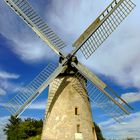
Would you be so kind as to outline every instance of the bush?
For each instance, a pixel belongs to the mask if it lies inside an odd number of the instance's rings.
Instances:
[[[42,131],[43,122],[42,120],[38,120],[27,118],[29,119],[21,120],[20,118],[16,118],[12,116],[11,117],[9,120],[9,124],[7,124],[4,130],[4,131],[7,136],[7,140],[24,140],[34,136],[40,135]]]

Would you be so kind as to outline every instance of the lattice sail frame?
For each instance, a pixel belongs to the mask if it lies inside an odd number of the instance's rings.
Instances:
[[[13,98],[6,104],[3,107],[7,110],[13,115],[15,116],[20,115],[20,113],[26,109],[40,94],[40,93],[50,84],[46,82],[50,79],[50,75],[51,77],[53,72],[54,73],[57,69],[57,65],[51,64],[49,64],[26,86],[22,88],[19,88],[17,91],[17,95]],[[60,73],[58,70],[58,74]]]
[[[108,92],[111,96],[113,98],[124,108],[129,112],[127,113],[125,112],[117,105],[97,87],[94,83],[89,80],[85,80],[85,83],[83,80],[83,75],[81,73],[77,72],[75,75],[76,79],[72,81],[72,85],[75,90],[82,96],[85,98],[89,98],[92,107],[92,104],[97,107],[103,110],[106,114],[114,119],[118,122],[122,122],[125,117],[132,112],[133,109],[120,97],[108,87],[105,88],[106,92]],[[83,94],[83,90],[84,88],[86,92],[87,90],[87,94]],[[77,83],[77,78],[79,82],[79,84],[77,84]],[[86,79],[85,77],[84,79]],[[85,84],[86,82],[86,86]]]
[[[64,54],[59,50],[65,47],[66,45],[54,32],[35,11],[32,6],[31,6],[27,0],[5,0],[5,1],[15,12],[17,14],[26,22],[29,27],[31,27],[34,32],[46,43],[59,55],[62,54],[60,55]]]
[[[77,47],[76,50],[73,51],[74,53],[81,48],[82,52],[87,59],[107,38],[116,28],[123,20],[132,10],[135,7],[134,2],[133,4],[131,0],[114,0],[107,8],[95,21],[84,33],[75,43],[74,46]],[[48,44],[58,55],[62,54],[62,52],[58,49],[61,49],[66,46],[65,44],[51,29],[36,13],[32,7],[30,5],[27,0],[5,0],[12,9],[31,27],[36,34],[40,36],[40,38]],[[38,89],[42,88],[42,86],[43,82],[47,82],[49,78],[49,76],[46,80],[47,81],[41,81],[38,75],[29,85],[23,89],[20,89],[18,94],[11,100],[10,100],[6,106],[4,107],[14,115],[18,115],[20,113],[40,94],[40,90]],[[94,84],[90,82],[88,82],[87,86],[87,90],[89,90],[89,94],[88,98],[99,107],[101,108],[105,111],[106,110],[109,115],[113,117],[117,120],[121,120],[122,118],[126,113],[115,104],[105,95]],[[128,107],[118,96],[111,95],[121,106],[125,105]],[[51,72],[48,75],[50,76],[53,71],[53,67]],[[50,97],[50,105],[51,103],[52,97],[51,99]],[[106,91],[107,90],[111,91],[107,87]],[[113,111],[112,106],[115,106]],[[59,70],[58,74],[62,70]],[[48,81],[47,85],[50,83]],[[82,85],[80,84],[79,88]],[[48,109],[50,106],[49,104]],[[79,92],[81,92],[80,89]],[[111,103],[109,103],[110,100]],[[109,109],[111,108],[112,110]]]
[[[130,12],[134,9],[135,5],[131,0],[114,0],[106,9],[89,27],[88,28],[79,38],[73,45],[73,46],[81,50],[86,59],[88,59],[99,46],[106,40],[109,36],[118,26],[127,16]]]

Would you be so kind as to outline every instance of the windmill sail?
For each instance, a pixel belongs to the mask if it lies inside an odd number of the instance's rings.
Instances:
[[[11,114],[15,116],[19,115],[29,106],[31,102],[35,100],[46,87],[62,72],[71,67],[75,67],[78,71],[77,76],[80,80],[80,76],[83,74],[82,79],[87,80],[87,85],[79,81],[79,85],[73,83],[73,87],[76,87],[76,90],[83,96],[82,92],[81,87],[88,91],[88,96],[84,95],[86,99],[89,98],[91,102],[102,109],[110,116],[111,116],[118,121],[122,120],[123,116],[130,114],[133,108],[130,106],[121,98],[105,83],[100,79],[93,73],[80,63],[78,61],[75,55],[80,48],[83,54],[84,54],[85,58],[89,58],[93,53],[109,36],[127,16],[130,12],[134,9],[135,5],[131,0],[114,0],[101,14],[88,28],[73,45],[76,49],[66,56],[61,51],[66,45],[38,15],[29,3],[28,0],[4,0],[15,12],[15,13],[19,15],[36,34],[60,56],[60,63],[58,67],[54,65],[50,64],[28,85],[24,88],[19,89],[18,94],[13,98],[4,106]],[[53,91],[48,100],[48,106],[47,111],[48,113],[51,109],[54,97]],[[55,87],[61,86],[61,83],[57,83],[54,87],[54,91],[58,89]]]
[[[129,107],[126,102],[121,99],[120,97],[116,96],[111,92],[107,92],[105,88],[105,92],[109,94],[109,95],[113,98],[112,99],[111,98],[105,94],[104,93],[104,92],[91,82],[89,81],[88,80],[87,87],[88,95],[91,102],[95,104],[95,106],[99,107],[100,108],[106,113],[117,121],[120,122],[121,122],[125,116],[130,114],[132,110]],[[117,104],[114,101],[119,102],[117,103],[119,104]],[[114,100],[113,102],[113,100],[111,100],[114,99]]]
[[[109,36],[118,26],[127,16],[130,12],[134,9],[135,5],[131,0],[114,0],[105,10],[87,29],[75,42],[73,45],[73,46],[77,48],[73,51],[73,55],[74,54],[80,49],[87,60],[90,56],[91,56],[96,49],[106,40]]]
[[[35,11],[32,7],[27,0],[5,0],[5,1],[15,12],[17,14],[26,22],[29,27],[31,27],[34,32],[46,43],[59,55],[65,56],[64,55],[61,51],[60,49],[64,48],[66,46],[65,44],[53,31],[41,18]]]
[[[91,72],[85,67],[81,64],[79,63],[78,65],[74,64],[73,64],[79,71],[79,72],[76,76],[81,82],[80,77],[82,73],[87,79],[87,86],[85,88],[87,89],[88,93],[88,98],[90,99],[91,103],[94,103],[95,105],[103,110],[110,116],[116,120],[119,121],[121,121],[125,116],[130,114],[132,110],[132,107],[130,106],[120,97],[110,88],[94,74]],[[82,90],[79,89],[81,88],[80,86],[83,86],[82,83],[78,85],[79,87],[75,87],[74,81],[73,84],[77,91],[81,92]]]
[[[25,88],[22,88],[18,90],[18,94],[13,98],[5,105],[4,104],[4,108],[8,110],[12,115],[16,116],[20,114],[28,107],[30,103],[34,101],[47,86],[52,82],[63,69],[63,68],[65,68],[60,65],[57,69],[57,66],[53,64],[49,64],[43,71],[30,82]]]

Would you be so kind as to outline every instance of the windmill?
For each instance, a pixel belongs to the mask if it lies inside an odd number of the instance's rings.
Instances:
[[[121,98],[105,83],[97,76],[86,67],[77,60],[76,54],[80,49],[87,60],[102,44],[110,35],[135,7],[135,4],[130,0],[114,0],[97,18],[72,45],[74,48],[70,53],[66,55],[62,50],[66,45],[53,31],[41,18],[35,11],[27,0],[5,0],[5,1],[17,15],[21,17],[26,24],[60,57],[59,61],[59,65],[50,64],[42,71],[24,88],[20,89],[18,94],[9,101],[4,107],[13,115],[18,117],[49,85],[48,101],[47,105],[44,122],[42,136],[42,140],[69,139],[80,139],[95,140],[97,139],[90,108],[90,103],[93,103],[100,108],[105,111],[108,115],[112,117],[117,121],[121,121],[123,117],[130,114],[133,108],[130,106]]]

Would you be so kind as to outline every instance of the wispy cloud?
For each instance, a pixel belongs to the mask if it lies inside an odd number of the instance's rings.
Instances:
[[[21,76],[19,75],[14,73],[10,73],[5,71],[0,71],[0,78],[5,79],[17,79]]]
[[[140,2],[137,0],[135,2],[137,5],[136,9],[130,14],[127,18],[109,38],[102,46],[104,47],[100,47],[88,61],[88,63],[86,63],[82,57],[82,62],[83,62],[87,65],[93,70],[100,74],[102,74],[108,77],[120,85],[127,87],[132,87],[140,88],[140,76],[139,78],[140,72],[140,66],[139,62],[140,54],[140,48],[139,46],[140,42],[139,38],[140,34],[140,29],[138,28],[140,25],[140,20],[137,18],[140,11]],[[137,21],[136,23],[132,21]]]
[[[123,98],[126,102],[131,103],[140,101],[140,93],[138,92],[129,92],[131,93],[126,93],[121,96],[121,98]]]
[[[50,59],[55,56],[54,55],[54,54],[44,42],[43,43],[37,35],[25,24],[23,22],[12,10],[5,4],[4,0],[3,0],[1,1],[0,2],[0,25],[1,23],[0,29],[0,33],[9,40],[10,40],[10,46],[11,50],[15,53],[24,61],[28,63],[37,62],[46,59]],[[8,23],[7,21],[8,18]],[[48,54],[50,55],[47,55]]]
[[[0,117],[0,139],[2,140],[6,140],[7,138],[8,137],[4,134],[3,130],[5,127],[5,126],[8,122],[9,116],[3,116],[5,117]]]
[[[140,128],[139,130],[140,123],[139,118],[140,120],[140,112],[136,112],[138,113],[134,113],[129,116],[125,121],[125,122],[121,124],[115,123],[114,122],[112,119],[108,120],[109,121],[102,122],[99,124],[104,134],[107,138],[125,138],[129,137],[138,138],[140,137]]]
[[[46,13],[46,17],[48,17],[48,21],[59,34],[61,34],[62,38],[64,38],[68,44],[72,44],[76,38],[78,38],[81,33],[90,25],[93,21],[104,9],[109,3],[111,0],[110,1],[98,2],[95,0],[87,0],[89,1],[83,0],[71,0],[67,1],[63,0],[52,0],[48,6],[46,6],[46,10],[49,9],[49,10],[44,13]]]
[[[137,7],[131,16],[128,17],[125,21],[111,37],[92,56],[87,62],[80,53],[79,59],[83,62],[89,67],[99,73],[109,77],[119,84],[127,87],[129,86],[133,86],[140,89],[140,66],[139,62],[140,58],[140,46],[139,48],[140,40],[139,38],[140,34],[140,21],[139,17],[140,9],[140,2],[137,0],[135,0]],[[50,25],[54,28],[57,33],[69,44],[73,43],[73,42],[89,25],[96,17],[112,0],[107,1],[79,0],[71,0],[67,1],[63,0],[51,0],[50,4],[46,6],[46,9],[44,9],[45,16]],[[23,61],[28,62],[36,62],[41,61],[47,59],[52,59],[54,53],[50,55],[45,54],[51,50],[25,25],[7,6],[3,1],[0,1],[0,33],[12,42],[12,48],[13,52],[17,54]],[[125,120],[125,125],[114,124],[112,120],[107,121],[99,124],[103,131],[106,136],[114,136],[119,137],[134,136],[140,137],[140,128],[139,130],[140,122],[140,112],[131,115],[126,122]],[[133,102],[138,100],[134,97],[135,93],[126,93],[123,97],[129,102]],[[44,102],[40,103],[34,103],[28,108],[33,109],[44,109],[46,104]],[[9,90],[12,85],[7,81],[1,82],[6,89],[6,86]],[[133,100],[129,98],[133,96]],[[136,94],[137,98],[140,97]]]
[[[5,95],[6,93],[6,91],[4,89],[0,88],[0,95]]]
[[[94,5],[92,0],[89,0],[88,4],[87,1],[83,0],[69,0],[69,3],[64,0],[53,0],[48,3],[47,5],[43,7],[37,9],[43,9],[44,12],[41,12],[43,10],[39,10],[43,15],[41,15],[54,30],[56,33],[70,45],[80,34],[92,21],[95,17],[99,11],[103,10],[98,2],[94,1]],[[0,1],[0,16],[1,22],[0,33],[4,36],[11,41],[12,47],[11,49],[23,60],[28,63],[41,61],[45,59],[51,59],[55,57],[56,55],[45,44],[36,36],[31,29],[24,24],[22,20],[20,20],[18,16],[13,13],[10,9],[4,2],[5,1]],[[32,4],[36,7],[38,7],[41,2],[39,3],[37,2]],[[98,11],[97,12],[95,7],[98,5],[100,10]],[[68,47],[64,50],[71,50],[72,48],[73,47]],[[109,2],[104,2],[103,5],[105,5],[109,4]],[[7,21],[7,18],[9,22],[5,22]],[[89,6],[88,8],[86,7]],[[48,55],[45,54],[47,53]]]
[[[135,9],[127,18],[109,38],[93,55],[92,57],[88,59],[88,63],[81,54],[78,55],[80,59],[83,62],[93,70],[108,77],[112,79],[120,85],[127,87],[132,86],[139,88],[140,82],[140,77],[137,75],[140,75],[140,67],[139,62],[140,52],[140,48],[139,46],[140,42],[139,38],[140,34],[140,29],[138,28],[140,25],[140,20],[136,17],[139,17],[138,13],[140,12],[140,3],[138,0],[134,0],[137,6]],[[79,37],[79,36],[92,22],[102,11],[111,1],[103,2],[88,0],[88,2],[84,0],[70,0],[68,3],[64,0],[52,0],[50,6],[50,11],[46,12],[46,14],[49,18],[49,22],[58,30],[62,33],[63,38],[71,45],[75,39]]]
[[[1,71],[0,69],[0,95],[4,95],[8,92],[10,92],[11,93],[16,91],[18,87],[19,89],[20,86],[16,84],[11,80],[13,80],[17,79],[21,76],[18,74],[5,71]]]
[[[0,87],[5,90],[8,91],[13,92],[17,91],[17,89],[21,86],[14,83],[11,81],[5,79],[5,80],[0,79],[0,83],[1,83]]]
[[[98,73],[105,75],[109,77],[119,84],[127,87],[131,86],[139,88],[140,82],[140,67],[139,62],[140,52],[140,48],[139,46],[140,42],[139,38],[140,34],[140,29],[138,28],[140,25],[140,20],[138,19],[140,11],[140,3],[138,0],[134,0],[137,5],[136,9],[133,12],[120,26],[115,33],[113,33],[106,43],[103,44],[93,55],[88,61],[88,64],[80,53],[79,59],[92,69]],[[69,45],[73,43],[75,39],[79,37],[79,36],[92,22],[104,9],[111,1],[111,0],[104,2],[89,0],[88,1],[84,0],[70,0],[67,2],[64,0],[51,0],[48,5],[44,6],[42,10],[44,11],[42,16],[47,19],[48,22],[53,28]],[[48,47],[22,22],[7,6],[3,1],[0,1],[0,18],[1,20],[0,33],[13,42],[13,46],[12,50],[19,55],[21,59],[27,62],[36,62],[41,61],[47,59],[52,59],[55,55],[55,53],[47,55],[46,53],[50,51]],[[35,2],[34,5],[39,6]],[[66,48],[66,50],[70,50],[70,48]],[[6,22],[8,17],[8,22]]]
[[[32,103],[27,109],[31,109],[44,110],[46,107],[46,103],[47,103],[45,99],[44,101],[36,102]]]

